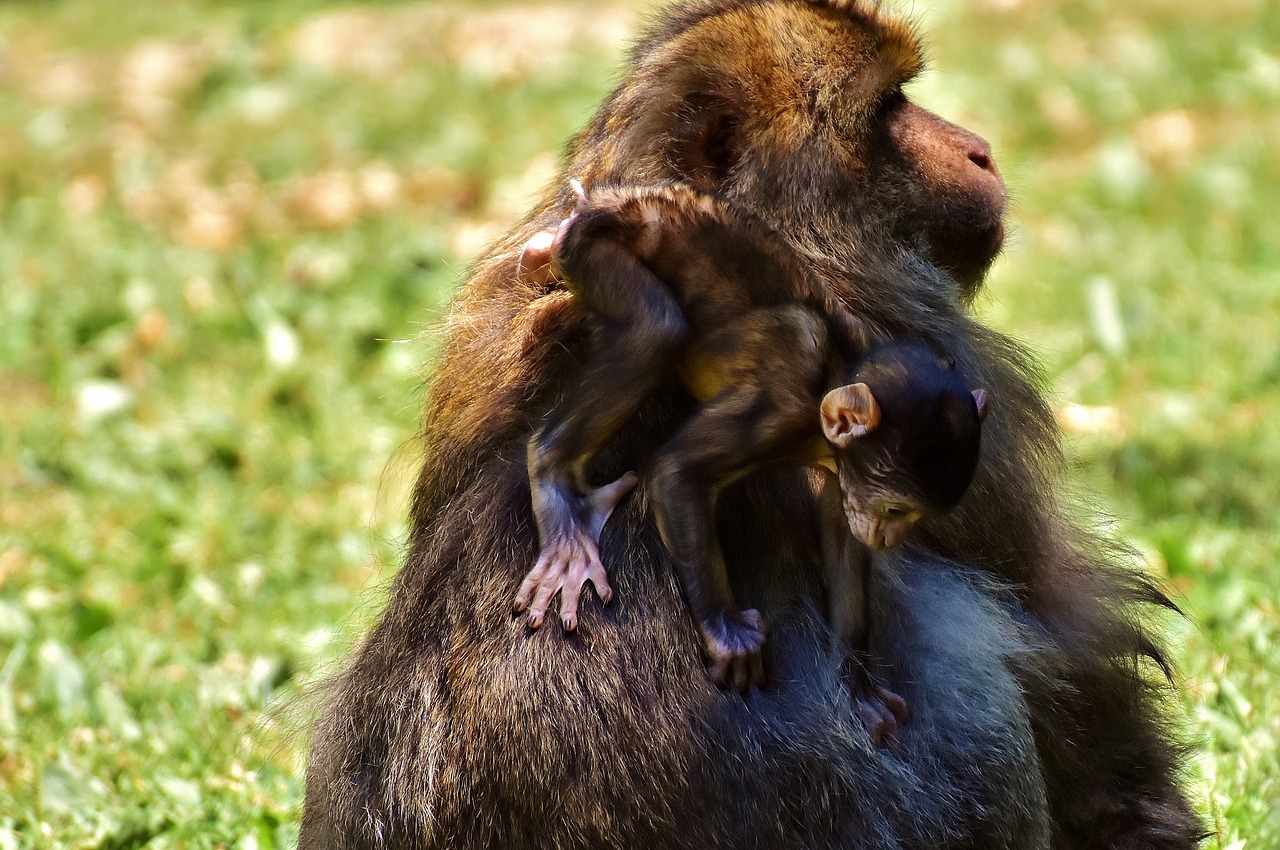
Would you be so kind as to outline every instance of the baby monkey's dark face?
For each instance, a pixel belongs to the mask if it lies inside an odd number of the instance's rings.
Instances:
[[[851,382],[826,394],[821,410],[824,433],[833,451],[845,513],[854,536],[874,550],[897,547],[919,520],[949,510],[959,502],[972,480],[980,453],[981,424],[987,413],[986,391],[969,389],[951,366],[926,347],[913,343],[892,343],[880,346],[860,362]]]

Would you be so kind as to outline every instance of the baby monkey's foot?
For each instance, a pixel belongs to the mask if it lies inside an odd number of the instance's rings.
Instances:
[[[701,625],[707,651],[712,661],[707,673],[717,685],[732,685],[744,695],[751,686],[762,687],[765,683],[762,649],[767,634],[763,616],[755,608],[739,612],[729,612],[705,621]]]
[[[561,592],[561,621],[566,631],[573,631],[578,623],[578,604],[585,584],[590,581],[602,601],[607,604],[613,596],[600,558],[598,544],[601,530],[618,503],[637,483],[639,477],[629,471],[616,481],[578,496],[566,484],[544,484],[536,487],[535,508],[542,544],[539,559],[523,581],[514,602],[515,611],[521,612],[529,608],[528,623],[533,629],[541,626],[551,601],[557,592]]]
[[[855,710],[865,726],[874,745],[883,747],[897,743],[899,728],[910,722],[910,710],[905,700],[895,693],[878,685],[860,662],[850,658],[845,664],[844,676],[853,694]]]

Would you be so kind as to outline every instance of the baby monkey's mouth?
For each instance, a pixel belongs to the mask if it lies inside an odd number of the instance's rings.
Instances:
[[[846,505],[846,513],[849,518],[850,529],[853,535],[866,546],[879,551],[892,549],[901,543],[915,523],[915,517],[906,513],[899,515],[881,516]]]

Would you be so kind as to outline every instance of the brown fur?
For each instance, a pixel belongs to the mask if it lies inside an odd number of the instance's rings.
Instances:
[[[423,417],[427,456],[413,503],[411,547],[383,618],[358,650],[316,728],[300,847],[523,847],[1192,848],[1201,830],[1178,783],[1181,754],[1170,732],[1165,687],[1142,659],[1161,656],[1141,617],[1164,598],[1124,567],[1113,546],[1083,530],[1058,501],[1062,471],[1056,431],[1027,358],[1017,345],[963,311],[1001,238],[1002,190],[956,188],[945,142],[972,143],[964,132],[906,103],[880,117],[894,83],[919,65],[909,31],[869,3],[795,0],[711,0],[675,6],[637,47],[624,80],[569,151],[566,173],[587,183],[643,184],[681,178],[757,216],[788,238],[838,300],[891,332],[926,337],[955,356],[961,370],[1000,401],[985,427],[983,460],[970,492],[955,511],[924,525],[928,548],[886,557],[875,589],[877,674],[913,705],[912,725],[890,751],[873,749],[830,658],[811,488],[796,472],[763,472],[724,494],[718,517],[738,597],[782,624],[769,638],[775,687],[746,699],[720,692],[702,676],[697,638],[648,513],[643,487],[605,529],[601,548],[619,600],[607,610],[590,604],[574,637],[547,628],[531,634],[510,612],[510,597],[537,549],[524,466],[524,443],[554,399],[572,385],[585,326],[563,291],[515,277],[520,249],[535,231],[555,226],[573,205],[567,189],[548,197],[474,268],[449,317],[445,347]],[[608,481],[647,456],[690,408],[691,399],[675,386],[660,390],[597,459],[590,477]],[[909,272],[883,287],[857,286],[886,264]]]

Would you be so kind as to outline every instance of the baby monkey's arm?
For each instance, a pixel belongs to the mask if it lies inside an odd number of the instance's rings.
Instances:
[[[851,533],[842,500],[842,493],[835,475],[824,472],[820,500],[824,566],[827,582],[828,615],[835,643],[833,649],[843,678],[853,697],[855,709],[863,722],[873,743],[879,746],[894,743],[898,737],[898,727],[909,722],[910,712],[906,702],[897,694],[880,685],[870,673],[869,657],[872,608],[870,598],[873,563],[871,551]]]

